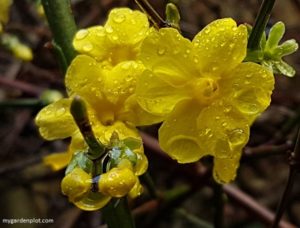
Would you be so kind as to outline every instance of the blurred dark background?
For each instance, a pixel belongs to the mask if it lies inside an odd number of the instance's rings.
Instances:
[[[103,223],[100,212],[83,212],[73,206],[60,192],[60,181],[64,175],[64,171],[53,172],[42,163],[42,156],[55,152],[66,151],[68,140],[48,142],[41,138],[34,123],[34,117],[41,107],[19,108],[7,108],[0,106],[0,218],[54,218],[54,224],[17,224],[12,227],[102,227]],[[298,72],[294,78],[276,75],[276,88],[272,97],[272,104],[253,125],[251,131],[251,138],[246,148],[236,181],[225,190],[224,198],[225,202],[224,211],[225,227],[268,227],[268,219],[259,210],[249,209],[249,203],[241,193],[251,196],[254,202],[259,204],[259,209],[268,209],[274,213],[286,183],[289,169],[288,152],[295,138],[300,119],[300,81]],[[206,227],[201,221],[212,223],[215,209],[211,176],[203,174],[203,164],[182,165],[176,164],[159,152],[154,141],[149,136],[156,136],[157,126],[141,129],[148,133],[145,137],[145,150],[150,162],[149,171],[158,190],[162,192],[179,187],[191,189],[168,206],[159,200],[151,200],[147,191],[141,198],[131,203],[137,222],[137,227]],[[45,44],[51,40],[51,35],[44,17],[38,13],[37,1],[15,0],[10,11],[10,19],[4,30],[17,36],[33,50],[34,57],[31,62],[22,62],[0,46],[0,103],[12,99],[36,98],[46,89],[56,89],[64,93],[63,77],[53,52]],[[184,36],[191,38],[202,28],[215,19],[226,17],[232,17],[239,23],[253,24],[262,0],[173,0],[179,7],[181,14],[181,26]],[[81,28],[104,23],[109,10],[115,7],[123,7],[138,8],[133,0],[72,0],[72,7],[77,24]],[[270,26],[278,21],[283,21],[287,27],[284,40],[293,38],[300,42],[300,0],[277,0],[270,21]],[[284,219],[296,227],[300,227],[300,184],[298,175],[288,204]],[[299,51],[285,59],[300,73],[300,60]],[[163,16],[167,1],[159,0],[149,0],[154,8]],[[0,227],[7,226],[0,221]],[[232,191],[238,189],[238,193]]]

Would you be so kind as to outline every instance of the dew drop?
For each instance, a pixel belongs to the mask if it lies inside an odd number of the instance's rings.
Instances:
[[[89,31],[85,29],[82,29],[78,31],[75,36],[75,39],[80,40],[86,37],[89,33]]]
[[[246,140],[247,138],[245,133],[244,130],[240,129],[235,129],[233,130],[228,133],[228,137],[231,144],[234,145],[238,145],[243,144]]]
[[[111,33],[109,34],[113,33],[114,30],[113,29],[111,26],[107,26],[105,29],[107,33]]]
[[[166,50],[165,48],[160,47],[160,49],[159,47],[157,51],[158,55],[162,55],[161,56],[165,54]]]
[[[113,35],[112,38],[115,42],[116,41],[120,38],[116,35]]]
[[[59,108],[56,112],[57,115],[63,115],[66,111],[67,110],[63,107]]]
[[[206,28],[204,31],[205,34],[211,33],[209,32],[211,31],[210,28]]]
[[[125,15],[121,14],[115,14],[113,18],[113,21],[117,23],[121,23],[124,22],[125,18]]]
[[[88,52],[89,52],[93,49],[93,45],[90,43],[86,43],[83,47],[83,51]]]

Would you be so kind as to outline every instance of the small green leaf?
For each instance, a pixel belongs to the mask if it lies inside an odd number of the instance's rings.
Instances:
[[[274,65],[278,71],[277,73],[279,73],[289,77],[293,77],[295,75],[296,71],[288,64],[282,60],[280,61],[274,61]]]
[[[285,32],[285,26],[283,22],[277,22],[270,30],[266,44],[266,49],[269,50],[270,50],[277,47]]]
[[[167,23],[171,25],[171,27],[173,27],[179,30],[180,30],[180,24],[179,26],[180,18],[180,14],[178,9],[176,5],[172,3],[168,3],[166,7],[166,19]]]
[[[123,140],[124,144],[132,150],[139,149],[142,145],[142,144],[141,140],[131,137],[127,137],[129,138],[126,138]]]
[[[281,57],[289,55],[297,51],[298,49],[298,44],[295,39],[291,39],[286,41],[277,47],[275,49],[273,52],[274,55],[277,56]]]

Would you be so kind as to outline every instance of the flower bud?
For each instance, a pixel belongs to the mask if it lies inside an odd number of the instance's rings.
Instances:
[[[122,197],[126,195],[133,188],[137,181],[137,177],[134,175],[133,171],[127,168],[114,168],[112,169],[106,173],[101,175],[99,182],[99,188],[102,193],[113,197]]]
[[[61,183],[61,187],[63,194],[68,196],[70,201],[76,201],[82,197],[83,197],[83,195],[87,193],[91,186],[91,176],[83,170],[80,168],[76,168],[73,170],[68,174],[64,177]]]

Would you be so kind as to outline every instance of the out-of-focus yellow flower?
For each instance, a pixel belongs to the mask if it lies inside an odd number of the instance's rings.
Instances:
[[[33,55],[32,51],[29,46],[28,46],[24,44],[15,36],[11,34],[5,33],[4,32],[1,36],[1,40],[0,41],[3,46],[11,52],[13,53],[16,58],[26,61],[31,61],[33,57]]]
[[[12,3],[12,0],[1,0],[0,3],[0,34],[2,31],[4,23],[5,24],[6,24],[9,18],[9,13],[10,7]]]
[[[31,61],[33,59],[33,55],[32,51],[28,46],[21,43],[19,43],[13,46],[11,46],[10,50],[11,50],[16,58],[26,61]]]
[[[206,155],[214,155],[214,177],[219,182],[229,182],[235,178],[242,149],[249,139],[249,126],[260,113],[266,109],[270,102],[270,98],[274,85],[274,79],[272,73],[267,69],[255,63],[242,63],[247,51],[247,32],[246,27],[242,25],[238,27],[233,19],[221,19],[213,22],[196,35],[192,42],[182,37],[177,30],[170,28],[164,28],[157,31],[153,29],[142,44],[140,58],[147,69],[138,79],[136,93],[139,104],[147,111],[151,113],[165,116],[165,120],[159,131],[159,141],[163,150],[180,163],[194,162]]]

